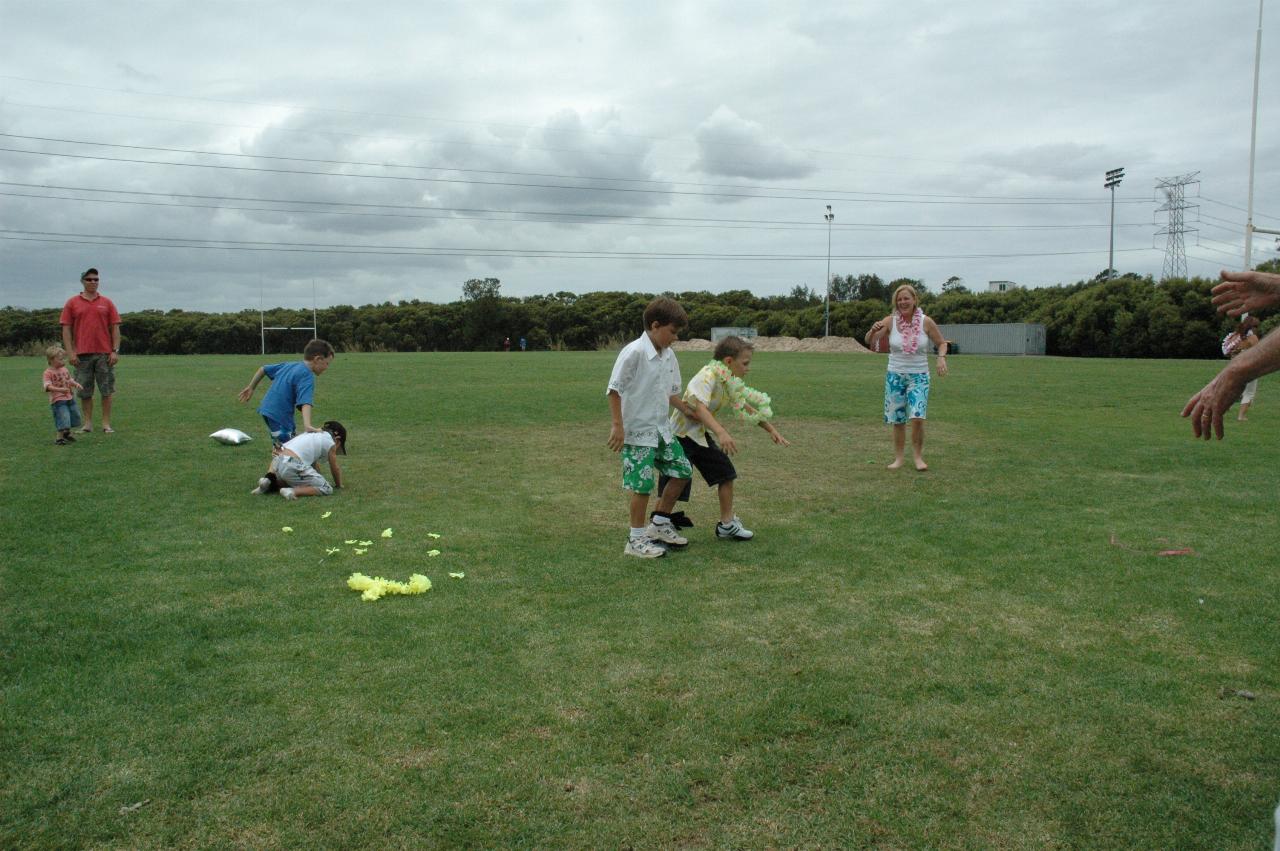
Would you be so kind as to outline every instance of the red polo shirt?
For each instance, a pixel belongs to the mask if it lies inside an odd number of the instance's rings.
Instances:
[[[104,354],[112,351],[111,327],[121,323],[118,311],[111,300],[99,294],[94,300],[86,299],[81,292],[67,300],[61,313],[60,324],[71,327],[76,354]]]

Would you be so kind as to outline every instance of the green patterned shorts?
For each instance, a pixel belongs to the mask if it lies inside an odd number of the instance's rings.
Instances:
[[[645,495],[652,493],[657,481],[655,470],[671,479],[689,479],[692,475],[692,468],[679,442],[668,443],[659,439],[659,447],[640,446],[627,444],[621,450],[623,489]]]

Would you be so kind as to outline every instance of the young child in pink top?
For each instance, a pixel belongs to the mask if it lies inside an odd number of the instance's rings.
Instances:
[[[71,434],[71,428],[78,428],[82,421],[79,407],[72,392],[73,389],[83,389],[82,385],[74,380],[65,366],[66,351],[61,346],[51,346],[45,350],[48,366],[43,375],[43,387],[49,398],[58,436],[55,440],[55,445],[65,445],[75,441]]]

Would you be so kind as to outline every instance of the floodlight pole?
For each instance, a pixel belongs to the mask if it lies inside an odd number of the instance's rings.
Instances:
[[[825,325],[824,336],[830,336],[830,313],[831,291],[830,261],[831,257],[831,229],[834,216],[831,205],[826,205],[826,212],[824,217],[828,225],[828,235],[827,258],[825,311]]]
[[[1105,174],[1104,187],[1109,189],[1111,193],[1109,253],[1107,276],[1108,281],[1115,276],[1114,264],[1114,229],[1115,189],[1120,183],[1124,177],[1124,167],[1108,170]]]

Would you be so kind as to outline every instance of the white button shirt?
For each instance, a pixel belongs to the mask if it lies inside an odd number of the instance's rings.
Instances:
[[[659,353],[646,332],[622,349],[615,363],[606,392],[616,391],[621,397],[625,444],[640,446],[657,447],[660,440],[669,443],[675,441],[668,416],[671,396],[681,394],[681,381],[678,362],[674,352],[668,347]]]

